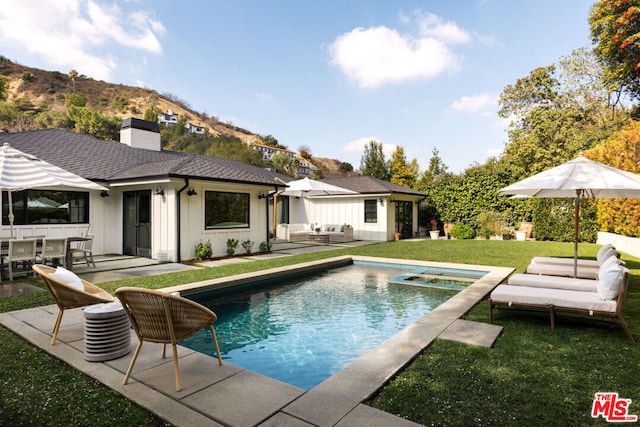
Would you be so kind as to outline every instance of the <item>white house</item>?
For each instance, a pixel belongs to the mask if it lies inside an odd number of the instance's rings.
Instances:
[[[6,142],[12,146],[109,188],[109,192],[77,191],[73,189],[45,190],[30,189],[14,194],[15,231],[18,237],[26,235],[46,235],[52,237],[79,236],[91,224],[95,238],[93,250],[97,253],[121,253],[176,261],[194,259],[196,244],[210,240],[215,255],[225,255],[227,239],[252,240],[256,252],[260,243],[269,240],[267,194],[285,187],[274,178],[283,176],[271,171],[234,160],[173,152],[161,151],[158,124],[133,118],[123,120],[121,142],[103,141],[87,135],[54,129],[39,130],[16,133],[0,133],[0,144]],[[28,202],[45,196],[67,209],[38,209]],[[4,191],[1,236],[8,237],[10,233],[7,218],[8,202]]]
[[[49,237],[69,237],[82,235],[91,226],[95,238],[93,247],[95,254],[118,253],[176,261],[194,259],[196,244],[211,241],[214,256],[226,255],[227,239],[253,242],[253,251],[258,251],[260,243],[268,241],[276,234],[274,223],[292,223],[349,224],[354,228],[354,239],[387,241],[393,239],[396,232],[405,237],[412,237],[417,230],[417,204],[424,196],[419,192],[369,177],[360,177],[326,180],[332,184],[355,191],[355,195],[307,198],[277,197],[277,213],[274,221],[273,195],[286,187],[282,180],[292,179],[271,171],[234,160],[160,150],[159,124],[134,118],[123,120],[120,142],[100,140],[88,135],[55,129],[48,129],[14,133],[0,133],[0,144],[4,143],[107,187],[108,192],[78,190],[69,188],[49,189],[30,189],[13,193],[14,233],[19,237],[27,235],[45,235]],[[0,237],[8,238],[10,234],[8,219],[8,198],[5,190],[2,195],[2,223]]]
[[[358,194],[330,195],[307,197],[279,197],[276,222],[292,224],[300,223],[311,224],[348,224],[353,227],[355,240],[364,240],[385,241],[394,240],[397,232],[401,238],[413,238],[418,231],[418,203],[426,197],[423,193],[369,176],[359,176],[321,180],[323,182],[354,191]]]

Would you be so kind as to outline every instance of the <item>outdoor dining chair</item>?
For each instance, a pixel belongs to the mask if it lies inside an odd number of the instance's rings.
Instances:
[[[84,240],[79,243],[78,247],[73,248],[71,252],[72,262],[78,260],[84,260],[88,266],[92,265],[94,268],[96,267],[94,259],[92,250],[94,235],[87,234],[86,237],[87,240]]]
[[[44,238],[42,241],[42,248],[40,256],[42,263],[46,265],[48,260],[51,261],[52,266],[55,261],[58,260],[58,264],[64,266],[67,252],[67,238]]]
[[[163,344],[162,358],[165,358],[166,350],[166,344],[172,344],[173,357],[176,385],[176,391],[180,391],[181,387],[177,351],[177,343],[191,336],[206,327],[210,329],[219,365],[223,365],[213,323],[217,320],[216,314],[207,308],[191,300],[175,295],[156,290],[128,287],[116,289],[116,297],[120,300],[138,338],[139,342],[135,351],[124,379],[123,384],[127,384],[131,374],[132,370],[144,341]]]
[[[73,273],[63,268],[54,268],[40,264],[35,264],[32,268],[37,274],[41,276],[45,284],[49,290],[59,309],[58,315],[53,328],[53,333],[51,344],[55,344],[63,315],[64,310],[82,307],[102,303],[107,303],[115,301],[114,297],[107,292],[95,285],[80,278]]]
[[[11,239],[8,246],[7,261],[9,280],[13,280],[14,275],[19,274],[33,274],[30,267],[36,263],[36,250],[37,239]]]

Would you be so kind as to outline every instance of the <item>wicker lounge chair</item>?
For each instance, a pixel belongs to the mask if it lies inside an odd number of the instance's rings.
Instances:
[[[79,278],[72,273],[64,269],[57,269],[43,265],[37,264],[31,267],[43,280],[59,308],[59,312],[53,330],[53,334],[51,344],[55,344],[56,339],[63,315],[64,310],[102,303],[106,303],[115,301],[114,297],[99,287]]]
[[[555,327],[555,313],[560,312],[575,313],[596,316],[616,318],[624,330],[630,341],[635,342],[626,322],[622,310],[629,278],[629,269],[620,266],[622,274],[619,282],[620,287],[616,299],[604,299],[599,291],[570,290],[546,287],[528,286],[500,285],[495,288],[489,297],[489,322],[493,321],[493,308],[509,307],[548,311],[550,312],[550,324],[552,331]]]
[[[177,343],[185,339],[206,327],[210,329],[218,360],[219,365],[223,365],[213,323],[217,320],[217,316],[212,311],[197,303],[182,297],[155,290],[126,287],[116,290],[116,295],[121,302],[139,340],[138,344],[122,384],[127,384],[142,345],[144,341],[159,343],[163,344],[162,358],[165,358],[166,344],[172,345],[174,367],[177,391],[181,390],[177,351]]]

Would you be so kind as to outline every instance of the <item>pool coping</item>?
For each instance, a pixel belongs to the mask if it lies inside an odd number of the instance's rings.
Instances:
[[[363,425],[411,426],[416,424],[362,404],[425,349],[436,337],[469,311],[516,269],[510,268],[348,255],[227,277],[165,288],[164,292],[179,292],[183,295],[244,283],[262,278],[273,278],[302,270],[310,271],[362,261],[435,267],[487,270],[488,273],[432,311],[381,344],[314,388],[307,391],[226,363],[218,367],[214,358],[180,347],[179,355],[183,392],[175,392],[171,358],[159,360],[159,351],[155,345],[145,343],[129,384],[123,387],[122,382],[131,354],[112,361],[102,362],[87,362],[83,356],[83,313],[81,309],[66,310],[57,345],[50,346],[51,328],[58,310],[55,305],[0,314],[0,323],[37,346],[93,377],[174,425],[258,425],[265,426],[288,425],[328,426],[341,425]]]

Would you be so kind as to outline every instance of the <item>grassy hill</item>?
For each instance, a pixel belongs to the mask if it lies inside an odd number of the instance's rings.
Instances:
[[[6,97],[7,103],[17,107],[28,115],[48,111],[57,112],[62,116],[66,114],[65,96],[81,91],[86,96],[87,102],[86,107],[109,117],[125,118],[130,116],[142,118],[146,110],[153,106],[155,111],[165,113],[170,110],[174,113],[185,118],[188,123],[204,127],[211,136],[234,136],[245,142],[261,142],[261,136],[248,130],[220,121],[216,117],[194,111],[188,102],[168,93],[160,94],[151,89],[115,84],[79,75],[66,74],[58,71],[47,71],[18,64],[0,56],[0,75],[8,78]],[[317,165],[324,177],[346,176],[340,169],[340,160],[317,158],[313,157],[312,162]],[[0,127],[7,131],[24,131],[36,126],[28,121],[21,121],[8,123],[1,121]],[[0,121],[3,114],[0,110]]]

